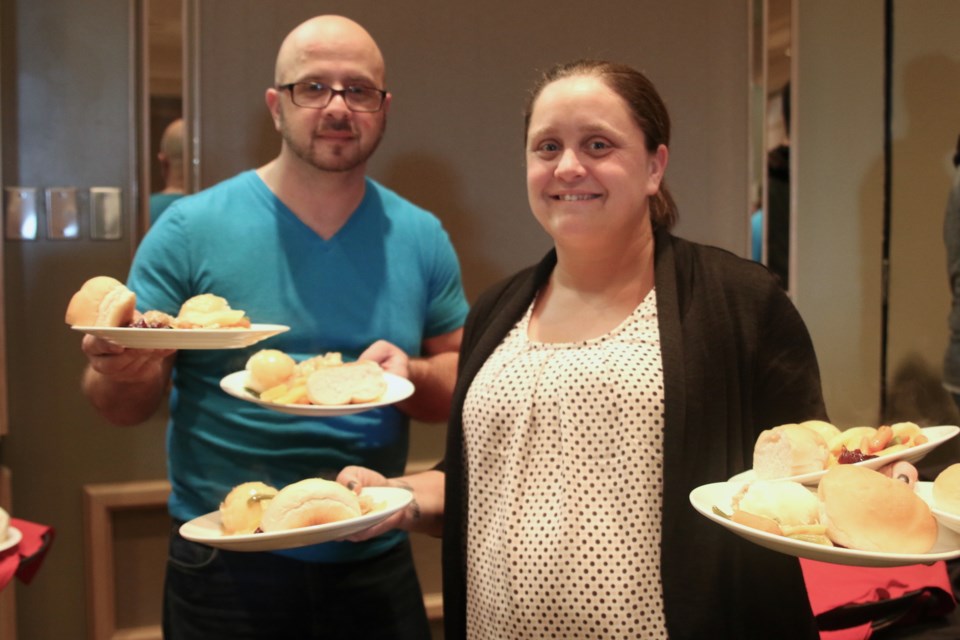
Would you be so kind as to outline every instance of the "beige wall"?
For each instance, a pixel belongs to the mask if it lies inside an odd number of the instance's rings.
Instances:
[[[951,303],[943,235],[944,209],[954,173],[952,159],[960,132],[960,42],[954,32],[960,21],[960,4],[952,0],[924,0],[920,3],[897,0],[893,74],[892,189],[889,361],[888,381],[893,409],[901,415],[918,414],[936,424],[956,424],[955,406],[939,387],[943,354],[949,338],[947,318]]]
[[[821,366],[828,410],[837,425],[876,424],[879,413],[880,365],[880,262],[882,235],[883,67],[883,4],[869,0],[853,0],[839,4],[830,0],[805,0],[798,4],[798,27],[795,132],[792,140],[796,165],[796,246],[797,274],[796,301],[814,339]]]
[[[583,4],[542,0],[498,4],[470,3],[453,7],[444,0],[418,0],[415,12],[402,3],[338,1],[323,4],[324,12],[341,12],[362,22],[380,43],[387,61],[387,86],[394,94],[386,137],[372,164],[371,174],[441,216],[460,252],[467,289],[471,297],[487,285],[536,259],[547,248],[547,239],[528,213],[524,181],[521,114],[525,93],[539,71],[556,62],[590,56],[617,59],[644,69],[658,86],[670,109],[675,130],[668,176],[681,210],[680,233],[743,253],[746,245],[746,210],[747,6],[739,1],[700,3],[695,11],[688,3],[617,1],[587,15]],[[314,4],[299,2],[272,2],[268,11],[261,0],[204,0],[200,5],[201,41],[200,96],[201,184],[207,185],[274,156],[279,143],[263,103],[263,91],[273,80],[273,61],[280,39],[291,27],[318,11]]]
[[[814,338],[821,364],[828,409],[838,425],[875,424],[881,420],[881,353],[884,144],[884,19],[882,3],[865,0],[838,3],[827,0],[805,0],[799,4],[797,59],[797,120],[794,144],[797,165],[796,234],[799,281],[795,297]],[[887,368],[888,418],[909,419],[930,424],[955,423],[957,416],[939,386],[940,364],[947,337],[946,318],[949,302],[942,235],[943,210],[950,181],[949,161],[960,129],[955,107],[960,89],[960,48],[950,30],[960,16],[960,6],[950,0],[896,1],[892,86],[893,104],[889,311]]]

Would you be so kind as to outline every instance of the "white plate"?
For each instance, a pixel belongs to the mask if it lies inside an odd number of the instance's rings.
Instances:
[[[928,442],[897,452],[862,461],[852,464],[872,469],[877,469],[893,462],[901,460],[912,463],[919,461],[935,448],[960,433],[960,426],[932,426],[923,428],[920,431],[928,438]],[[784,478],[776,478],[776,480],[788,480],[807,485],[817,485],[827,470],[823,470]],[[739,482],[749,482],[756,479],[755,472],[751,469],[732,476],[729,480]]]
[[[960,533],[960,516],[947,512],[936,507],[933,495],[933,482],[918,482],[916,485],[916,491],[919,496],[927,502],[930,507],[932,512],[940,524],[955,532]]]
[[[735,534],[763,547],[788,555],[837,564],[871,567],[888,567],[927,563],[960,557],[960,535],[944,526],[938,526],[938,539],[930,552],[922,554],[904,554],[873,552],[821,545],[772,534],[736,523],[713,512],[714,505],[728,515],[733,513],[732,498],[743,486],[744,482],[722,482],[701,486],[691,492],[690,500],[695,509],[709,519],[725,527]]]
[[[22,540],[22,533],[17,528],[10,526],[8,528],[8,534],[6,540],[0,542],[0,553],[15,546]]]
[[[179,531],[184,538],[196,542],[233,551],[266,551],[296,548],[340,539],[372,527],[409,504],[413,496],[409,490],[392,487],[366,487],[361,494],[369,496],[375,501],[387,503],[383,509],[349,520],[276,532],[232,535],[222,533],[219,511],[212,512],[183,524]]]
[[[397,403],[409,397],[414,391],[414,386],[409,380],[388,372],[384,372],[387,388],[383,396],[374,402],[343,405],[284,404],[265,401],[261,400],[247,389],[248,372],[244,370],[230,374],[222,379],[220,383],[221,388],[229,394],[239,399],[255,403],[261,406],[284,413],[301,416],[326,417],[353,414]]]
[[[72,329],[107,339],[127,348],[148,349],[231,349],[247,347],[270,337],[289,330],[289,326],[273,324],[253,324],[248,328],[210,329],[156,329],[125,327],[105,327],[73,326]]]

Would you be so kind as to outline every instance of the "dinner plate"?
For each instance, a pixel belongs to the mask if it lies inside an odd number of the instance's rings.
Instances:
[[[384,372],[387,388],[384,394],[374,402],[339,405],[285,404],[264,401],[247,389],[248,372],[244,370],[230,374],[222,379],[220,385],[223,390],[235,397],[277,411],[300,416],[326,417],[352,414],[390,405],[402,401],[414,393],[414,386],[409,380],[388,372]]]
[[[785,537],[769,533],[736,523],[713,512],[714,505],[728,515],[733,513],[732,498],[743,486],[744,482],[721,482],[704,485],[693,490],[689,497],[694,508],[704,516],[751,542],[772,550],[797,557],[837,564],[870,567],[889,567],[928,563],[960,557],[960,534],[944,526],[938,526],[938,538],[933,548],[927,553],[904,554],[863,551],[838,547],[831,547]]]
[[[414,494],[409,490],[395,487],[367,487],[362,490],[362,494],[385,504],[383,508],[356,518],[331,523],[275,532],[229,535],[222,532],[219,511],[212,512],[185,523],[180,527],[180,534],[188,540],[232,551],[269,551],[296,548],[341,539],[369,528],[381,522],[410,503]]]
[[[22,538],[22,533],[16,528],[12,526],[8,526],[8,534],[6,540],[0,542],[0,552],[5,551],[19,544]]]
[[[955,532],[960,533],[960,516],[948,512],[937,508],[933,494],[933,482],[918,482],[916,485],[916,491],[919,496],[927,502],[930,507],[933,514],[940,524],[950,529]]]
[[[896,452],[852,464],[872,469],[876,469],[896,461],[903,461],[914,463],[919,461],[935,448],[960,433],[960,427],[945,425],[921,428],[921,432],[928,438],[928,442]],[[774,480],[788,480],[807,485],[817,485],[826,472],[825,470],[782,478],[778,478]],[[757,479],[754,470],[750,469],[733,476],[728,480],[740,482],[749,482]]]
[[[148,349],[188,349],[199,350],[222,349],[234,349],[250,346],[270,337],[289,330],[289,326],[274,324],[252,324],[249,328],[197,329],[173,329],[118,327],[73,326],[72,329],[107,339],[127,348]]]

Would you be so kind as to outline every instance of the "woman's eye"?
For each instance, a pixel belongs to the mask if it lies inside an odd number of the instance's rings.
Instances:
[[[591,140],[588,144],[589,148],[594,151],[603,151],[612,147],[607,141],[601,140]]]
[[[559,145],[553,142],[546,142],[539,144],[536,148],[536,152],[547,153],[554,153],[559,150]]]

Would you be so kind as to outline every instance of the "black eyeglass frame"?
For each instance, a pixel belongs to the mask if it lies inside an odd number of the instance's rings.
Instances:
[[[288,91],[293,104],[302,108],[322,109],[327,107],[336,96],[340,96],[349,110],[360,113],[372,113],[379,112],[382,108],[388,92],[374,87],[359,86],[351,85],[341,89],[336,89],[320,82],[301,81],[297,82],[282,84],[275,87],[279,91]],[[329,98],[323,105],[318,106],[302,105],[296,102],[294,90],[297,85],[306,85],[314,87],[323,87],[330,91]],[[376,92],[380,95],[380,99],[379,103],[375,109],[358,109],[353,106],[348,98],[352,89],[362,89],[366,91]]]

